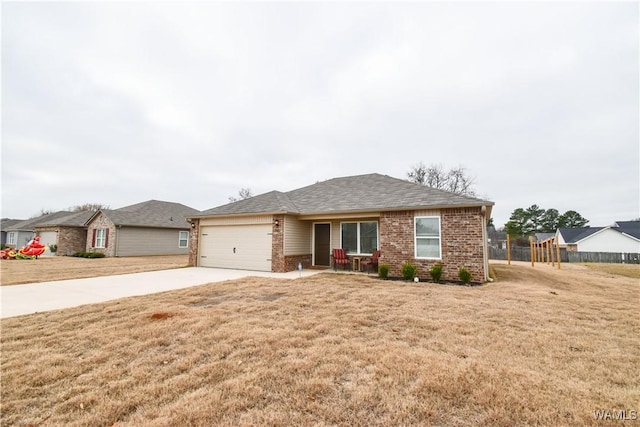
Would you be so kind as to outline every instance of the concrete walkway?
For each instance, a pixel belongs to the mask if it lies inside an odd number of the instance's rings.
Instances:
[[[215,282],[237,279],[250,276],[292,279],[309,276],[322,272],[317,270],[307,270],[284,273],[274,273],[253,271],[192,267],[176,269],[119,275],[36,283],[20,285],[0,286],[0,318],[4,318],[107,301],[125,297],[144,295],[178,289]]]

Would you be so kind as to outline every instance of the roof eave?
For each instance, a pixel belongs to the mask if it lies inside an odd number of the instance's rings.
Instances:
[[[216,218],[239,217],[245,217],[259,215],[290,215],[302,217],[325,216],[329,215],[333,216],[343,214],[347,215],[362,214],[378,214],[381,212],[404,211],[426,210],[445,209],[468,208],[480,208],[485,207],[487,210],[487,217],[489,219],[494,202],[479,202],[475,203],[456,204],[424,205],[397,207],[390,207],[367,209],[341,210],[329,211],[305,212],[281,211],[269,211],[257,212],[235,213],[207,214],[194,215],[187,217],[187,222],[193,219]]]
[[[186,217],[187,221],[194,219],[219,218],[234,217],[246,217],[260,215],[300,215],[300,212],[286,211],[261,211],[257,212],[233,213],[206,214],[194,215]]]

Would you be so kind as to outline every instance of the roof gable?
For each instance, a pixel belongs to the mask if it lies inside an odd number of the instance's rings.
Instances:
[[[82,211],[80,212],[76,212],[63,216],[46,220],[39,223],[35,226],[36,228],[43,227],[61,226],[72,227],[85,227],[85,224],[88,219],[94,215],[94,211]]]
[[[275,191],[203,211],[199,216],[248,214],[255,213],[282,213],[309,214],[398,210],[428,208],[486,206],[491,206],[495,203],[476,198],[463,196],[380,174],[369,174],[331,179],[284,193]]]

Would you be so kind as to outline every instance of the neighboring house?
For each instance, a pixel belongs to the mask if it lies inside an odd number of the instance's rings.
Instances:
[[[0,221],[0,244],[7,245],[7,233],[8,235],[7,229],[20,222],[25,220],[16,219],[2,218]],[[14,234],[10,237],[13,239],[17,236]]]
[[[556,233],[550,232],[536,232],[534,236],[536,242],[543,242],[555,237]]]
[[[401,266],[406,261],[418,265],[420,278],[428,278],[428,269],[435,264],[443,263],[445,279],[458,280],[459,269],[465,266],[473,275],[473,281],[480,282],[488,279],[488,259],[486,226],[490,217],[493,202],[462,196],[379,174],[371,174],[333,179],[284,193],[274,191],[204,211],[189,217],[192,223],[190,265],[207,267],[230,268],[282,272],[295,270],[299,263],[304,267],[330,267],[332,248],[344,248],[349,256],[367,258],[376,250],[381,250],[380,263],[390,264],[389,276],[401,276]]]
[[[87,229],[86,222],[96,211],[82,211],[80,212],[69,213],[65,216],[54,218],[39,222],[34,228],[37,235],[40,236],[40,242],[46,246],[56,245],[57,249],[55,255],[69,256],[77,252],[81,252],[85,251],[87,236]]]
[[[495,226],[491,225],[487,227],[488,243],[490,247],[497,249],[507,249],[507,233],[504,231],[500,231],[496,230]]]
[[[640,226],[638,226],[639,221],[629,221],[625,222],[618,222],[614,226],[600,227],[566,228],[561,228],[557,230],[556,235],[558,243],[561,247],[565,247],[568,251],[591,252],[630,253],[640,253]]]
[[[6,228],[7,236],[7,241],[6,245],[18,249],[27,245],[29,241],[33,239],[36,235],[36,228],[39,224],[59,219],[67,216],[73,214],[73,212],[67,211],[61,211],[43,215],[39,217],[33,218],[16,223]],[[43,244],[48,245],[43,240]]]
[[[110,257],[119,256],[169,255],[188,254],[189,248],[189,236],[190,224],[186,221],[186,217],[200,214],[198,210],[189,207],[178,203],[151,200],[145,202],[113,210],[102,209],[94,213],[87,221],[87,237],[86,250],[100,252]]]

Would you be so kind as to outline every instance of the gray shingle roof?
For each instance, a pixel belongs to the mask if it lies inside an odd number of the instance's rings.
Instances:
[[[3,232],[4,231],[16,224],[25,221],[22,219],[17,219],[3,218],[1,219],[0,220],[0,228]]]
[[[617,221],[616,224],[617,227],[614,227],[613,229],[634,237],[640,240],[640,221]]]
[[[585,238],[603,229],[605,227],[579,227],[577,228],[559,228],[559,231],[562,235],[566,243],[576,243]]]
[[[127,226],[162,228],[171,228],[184,229],[189,227],[189,223],[185,219],[200,213],[200,211],[178,203],[152,200],[140,203],[114,210],[100,210],[104,215],[116,225]]]
[[[61,217],[53,218],[38,223],[35,227],[49,227],[54,226],[77,227],[84,227],[86,222],[96,211],[83,211],[69,214]]]
[[[380,174],[368,174],[331,179],[284,193],[275,191],[207,210],[194,217],[259,213],[281,213],[306,214],[339,213],[450,207],[493,206],[493,202],[471,197],[463,196]]]
[[[59,219],[73,214],[73,212],[67,211],[60,211],[44,215],[19,222],[7,228],[7,230],[14,230],[33,231],[35,227],[43,223],[54,221],[54,222]]]

